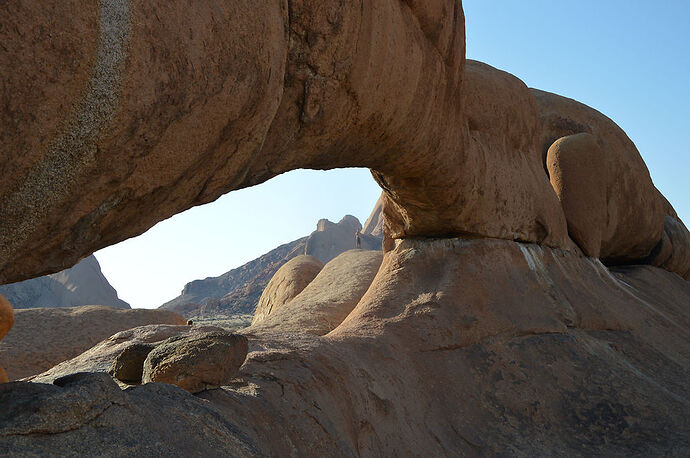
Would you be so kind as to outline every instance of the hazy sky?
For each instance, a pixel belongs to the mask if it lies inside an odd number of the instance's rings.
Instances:
[[[620,125],[637,145],[650,170],[654,182],[671,202],[686,223],[690,222],[690,150],[687,139],[690,126],[690,2],[621,0],[562,2],[550,0],[511,1],[465,0],[464,5],[466,17],[468,58],[480,60],[516,75],[528,85],[576,99],[601,111]],[[216,276],[259,256],[277,246],[308,234],[315,229],[317,219],[325,217],[337,222],[345,214],[355,215],[364,223],[380,192],[366,169],[324,171],[295,171],[281,176],[259,186],[231,193],[211,204],[193,209],[160,223],[143,235],[95,253],[105,274],[122,298],[135,307],[156,307],[178,295],[186,282],[209,276]]]

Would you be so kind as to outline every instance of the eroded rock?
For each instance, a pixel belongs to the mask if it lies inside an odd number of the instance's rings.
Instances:
[[[207,332],[184,336],[173,337],[158,345],[149,354],[144,363],[142,383],[159,382],[172,384],[194,393],[209,389],[216,388],[228,383],[236,374],[246,358],[248,350],[247,338],[241,335],[224,332]]]
[[[156,346],[152,344],[143,344],[139,343],[130,345],[123,349],[115,359],[108,373],[121,382],[128,384],[140,384],[142,381],[144,363],[149,354]]]
[[[274,275],[263,292],[258,304],[252,321],[252,325],[256,324],[262,321],[269,315],[274,312],[287,303],[304,290],[305,287],[312,281],[323,268],[323,264],[317,258],[307,255],[303,255],[292,259],[282,266]]]
[[[148,324],[168,324],[183,325],[187,322],[179,315],[173,312],[163,310],[129,309],[120,309],[98,306],[83,306],[85,307],[62,308],[17,309],[14,329],[0,344],[0,362],[5,368],[10,379],[14,380],[35,375],[47,370],[60,363],[75,357],[112,335],[121,331]]]
[[[561,202],[567,222],[569,234],[587,256],[598,258],[601,250],[602,238],[607,225],[606,166],[604,154],[591,134],[583,133],[561,138],[552,144],[547,152],[546,163],[552,185]]]
[[[301,334],[324,335],[336,328],[355,307],[369,287],[380,267],[383,256],[380,251],[351,250],[343,253],[328,263],[300,294],[268,315],[262,320],[252,324],[246,331],[253,333],[283,332]]]

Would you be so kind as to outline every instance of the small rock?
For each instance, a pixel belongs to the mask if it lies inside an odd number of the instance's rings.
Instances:
[[[156,346],[152,344],[137,343],[126,347],[116,358],[109,371],[111,375],[122,382],[129,384],[140,384],[142,381],[144,363],[147,357]]]
[[[154,382],[159,382],[172,384],[193,393],[219,387],[231,380],[237,373],[248,353],[248,342],[246,337],[228,332],[219,332],[215,331],[185,336],[172,337],[159,345],[148,355],[143,366],[143,383]]]
[[[6,383],[9,381],[7,375],[1,366],[0,367],[0,384],[5,383]]]

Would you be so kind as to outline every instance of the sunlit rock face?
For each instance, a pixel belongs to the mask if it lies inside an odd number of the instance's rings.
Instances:
[[[328,327],[316,319],[335,301],[301,301],[300,313],[286,313],[265,332],[260,323],[243,331],[248,340],[248,358],[234,379],[214,382],[223,386],[194,395],[167,384],[152,383],[122,391],[107,374],[120,344],[163,331],[146,328],[106,341],[62,367],[54,384],[14,383],[0,385],[0,454],[65,454],[80,451],[116,454],[319,456],[617,455],[688,456],[689,289],[686,228],[654,187],[638,152],[620,129],[597,111],[559,96],[530,90],[516,77],[481,63],[465,62],[464,17],[459,0],[367,0],[358,3],[327,0],[201,2],[192,9],[180,1],[142,3],[108,0],[99,3],[53,2],[0,8],[2,60],[0,75],[11,99],[1,107],[0,281],[18,280],[63,268],[96,249],[137,234],[174,213],[295,168],[369,167],[384,193],[381,207],[385,254],[371,283],[349,313],[328,314]],[[606,157],[605,178],[564,163],[548,175],[549,150],[560,138],[586,133]],[[605,181],[606,199],[594,191],[598,218],[588,227],[579,207],[570,207],[571,184],[580,176]],[[333,293],[337,274],[322,289]],[[173,334],[191,332],[188,327],[175,327]],[[196,351],[195,364],[208,362]]]

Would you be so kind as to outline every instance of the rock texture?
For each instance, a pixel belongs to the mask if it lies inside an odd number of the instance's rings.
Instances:
[[[547,153],[546,163],[552,185],[561,202],[567,222],[569,234],[587,256],[599,258],[602,240],[607,221],[606,182],[607,178],[605,156],[593,136],[587,132],[560,138],[550,146]]]
[[[292,259],[282,266],[275,274],[268,284],[259,301],[253,317],[252,325],[262,321],[270,314],[286,304],[303,291],[306,286],[316,277],[323,267],[323,264],[317,258],[307,255],[303,255]]]
[[[211,326],[189,326],[157,324],[136,327],[119,332],[103,340],[85,352],[69,360],[63,362],[42,373],[26,378],[39,383],[51,383],[60,378],[72,374],[86,372],[98,372],[109,373],[122,354],[130,351],[131,347],[153,347],[174,336],[186,336],[215,331],[224,332],[223,328]],[[140,369],[143,373],[143,360]]]
[[[369,287],[379,269],[382,259],[382,253],[378,251],[349,250],[330,261],[304,290],[290,301],[278,308],[274,308],[261,319],[253,321],[252,326],[244,331],[250,334],[272,332],[288,332],[298,334],[324,335],[334,329],[350,314]]]
[[[222,388],[192,395],[165,384],[149,384],[120,392],[108,377],[79,375],[56,380],[57,385],[7,384],[0,388],[4,408],[0,413],[0,452],[66,452],[74,444],[109,456],[131,450],[148,450],[152,441],[167,449],[167,440],[179,444],[178,456],[195,447],[203,451],[251,450],[255,454],[282,456],[299,449],[309,456],[394,454],[472,456],[597,455],[683,456],[689,452],[688,385],[690,350],[687,338],[689,283],[670,273],[650,266],[628,266],[612,270],[578,253],[498,240],[405,240],[386,256],[373,284],[346,320],[326,337],[281,332],[250,336],[248,357],[236,379]],[[119,351],[110,351],[110,360],[96,362],[107,347],[130,345],[144,333],[190,334],[194,326],[151,326],[121,333],[76,359],[71,371],[106,371]]]
[[[264,289],[274,274],[283,264],[291,259],[304,253],[306,237],[280,246],[266,254],[238,268],[229,271],[221,276],[192,281],[185,286],[180,296],[164,304],[160,308],[177,312],[188,318],[195,318],[226,313],[231,314],[252,314]],[[221,300],[224,307],[221,310]]]
[[[34,309],[19,309],[15,311],[15,325],[11,332],[0,342],[0,363],[5,369],[10,379],[14,380],[37,374],[50,368],[61,362],[77,356],[105,338],[123,330],[147,324],[175,324],[182,325],[187,322],[178,314],[168,311],[138,309],[133,311],[100,306],[85,306],[83,307],[52,309],[48,308]]]
[[[338,223],[333,223],[326,219],[320,220],[317,224],[317,229],[307,237],[285,244],[254,260],[238,268],[219,276],[191,282],[186,285],[181,295],[160,307],[174,311],[191,319],[249,314],[253,315],[264,290],[279,268],[292,259],[303,254],[315,257],[322,263],[326,263],[342,252],[355,248],[355,233],[362,228],[357,218],[347,215]],[[373,250],[381,249],[381,237],[362,233],[361,238],[361,248]]]
[[[654,186],[646,166],[636,147],[619,126],[599,112],[585,105],[568,98],[537,90],[531,90],[538,104],[541,121],[541,144],[544,155],[552,143],[559,138],[581,133],[589,133],[595,138],[604,157],[606,165],[606,218],[607,224],[603,233],[600,257],[606,264],[628,263],[634,261],[643,261],[661,239],[664,225],[664,211],[661,196]],[[585,162],[581,167],[589,168]]]
[[[157,382],[173,384],[192,393],[196,393],[209,389],[217,388],[228,383],[236,376],[239,369],[245,360],[248,352],[248,342],[246,337],[226,332],[213,331],[183,336],[171,337],[159,345],[149,354],[143,365],[143,383]]]
[[[54,384],[20,382],[0,385],[0,455],[93,454],[106,455],[371,456],[689,456],[690,282],[685,281],[686,230],[656,189],[635,146],[612,120],[573,100],[527,88],[519,79],[482,63],[465,62],[464,14],[457,0],[270,1],[180,2],[82,2],[49,0],[0,6],[0,77],[3,84],[0,133],[0,283],[59,271],[99,248],[145,231],[158,221],[231,190],[254,185],[286,171],[301,168],[369,167],[384,193],[382,208],[386,253],[373,281],[348,311],[338,305],[337,320],[322,320],[320,313],[285,313],[330,271],[328,265],[302,293],[247,333],[250,351],[237,379],[195,395],[159,382],[120,390],[109,375],[75,372],[107,372],[126,344],[195,332],[194,326],[139,328],[113,337],[81,356],[33,379]],[[606,161],[606,219],[599,259],[587,257],[570,237],[567,217],[547,174],[546,151],[560,138],[583,133],[592,134]],[[349,270],[326,284],[332,293],[344,279],[360,285]],[[331,311],[339,296],[311,311]],[[564,183],[580,175],[564,171]]]
[[[142,383],[144,362],[155,346],[151,344],[135,343],[123,349],[114,360],[108,373],[120,382],[133,385]]]
[[[357,218],[351,215],[347,215],[335,224],[326,219],[320,220],[317,225],[317,229],[308,237],[305,248],[305,254],[310,255],[315,257],[325,264],[344,252],[356,248],[356,233],[362,230],[361,224]],[[381,247],[381,238],[364,233],[360,233],[360,237],[361,249],[368,250],[379,250]]]
[[[16,308],[57,307],[73,307],[87,305],[100,305],[130,309],[130,304],[118,298],[117,292],[108,281],[103,274],[96,258],[92,255],[81,261],[73,267],[58,273],[7,285],[0,285],[0,293],[6,296]]]

